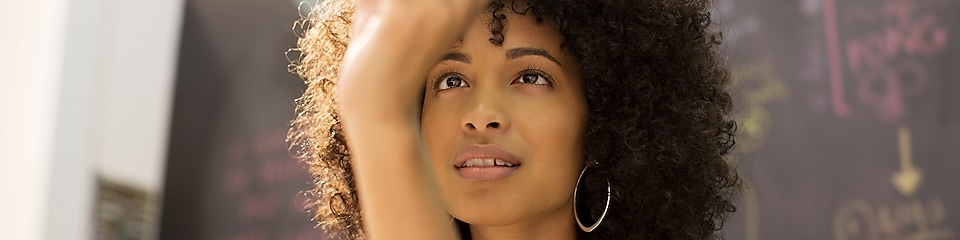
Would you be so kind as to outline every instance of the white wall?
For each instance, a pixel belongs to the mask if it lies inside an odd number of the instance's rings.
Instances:
[[[92,235],[92,214],[95,180],[98,176],[146,190],[159,200],[162,188],[166,145],[183,7],[183,0],[47,0],[19,1],[5,0],[0,3],[0,79],[0,194],[0,231],[5,239],[85,239]]]
[[[103,142],[98,149],[97,166],[105,177],[125,182],[152,192],[162,191],[168,131],[176,72],[176,61],[178,56],[183,7],[183,1],[131,0],[112,0],[111,6],[116,8],[113,14],[112,31],[104,34],[109,38],[109,57],[103,61],[106,67],[103,109],[104,113],[98,122],[103,132]]]
[[[0,1],[0,70],[0,195],[0,232],[8,239],[39,239],[42,235],[41,228],[46,211],[45,206],[48,195],[53,148],[53,139],[59,87],[61,81],[63,46],[66,24],[66,0],[6,1]]]

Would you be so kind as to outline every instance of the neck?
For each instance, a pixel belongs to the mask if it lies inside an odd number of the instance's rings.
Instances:
[[[517,239],[525,239],[538,240],[540,239],[575,240],[577,232],[576,224],[574,219],[572,202],[568,202],[567,204],[552,213],[531,220],[504,226],[490,226],[470,225],[470,231],[472,239],[477,240],[483,240],[502,239],[506,240]]]

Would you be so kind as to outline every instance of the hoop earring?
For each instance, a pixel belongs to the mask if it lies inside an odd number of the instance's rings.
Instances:
[[[577,182],[575,186],[573,199],[575,218],[577,223],[581,229],[585,232],[591,232],[595,230],[601,223],[604,219],[608,211],[611,199],[611,187],[609,179],[607,179],[607,197],[605,206],[603,211],[597,222],[592,225],[588,227],[583,224],[580,219],[578,215],[576,199],[579,183],[585,171],[589,167],[585,166],[578,177]]]

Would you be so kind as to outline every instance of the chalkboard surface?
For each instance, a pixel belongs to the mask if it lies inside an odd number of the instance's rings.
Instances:
[[[745,194],[734,222],[725,227],[726,236],[734,239],[960,239],[960,77],[960,43],[958,39],[960,2],[943,0],[806,0],[802,1],[718,0],[714,12],[726,34],[725,46],[735,76],[734,93],[738,100],[736,108],[741,130],[736,158],[752,189]]]
[[[312,187],[304,165],[290,156],[284,141],[290,120],[294,117],[293,100],[303,92],[303,82],[287,71],[284,50],[296,45],[296,37],[290,27],[298,17],[295,4],[288,1],[263,0],[187,0],[178,69],[163,205],[160,239],[265,240],[322,239],[322,232],[316,229],[308,214],[302,211],[304,199],[297,194]]]
[[[949,0],[716,0],[713,17],[725,31],[724,49],[735,77],[732,88],[740,130],[735,159],[751,189],[743,194],[735,216],[722,230],[727,239],[960,239],[960,58],[960,2]],[[320,239],[324,238],[300,207],[303,200],[296,194],[310,187],[308,174],[301,164],[288,156],[283,138],[293,114],[293,100],[302,92],[302,82],[287,72],[283,51],[296,43],[290,27],[297,16],[297,7],[289,1],[265,0],[187,0],[162,215],[161,239]]]

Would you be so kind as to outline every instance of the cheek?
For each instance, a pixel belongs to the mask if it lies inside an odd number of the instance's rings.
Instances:
[[[456,179],[460,177],[453,170],[453,159],[456,153],[457,144],[461,142],[462,134],[458,124],[459,120],[456,116],[457,111],[451,106],[433,105],[425,104],[421,118],[421,132],[424,143],[424,147],[434,173],[437,178],[444,201],[448,204],[456,199],[457,193],[456,189],[460,188]]]
[[[566,122],[560,118],[553,118],[537,123],[523,124],[527,126],[517,126],[527,129],[520,135],[524,135],[524,139],[531,151],[536,151],[535,155],[540,155],[546,157],[548,161],[552,161],[555,165],[559,160],[579,162],[582,158],[582,134],[580,134],[581,128],[572,123]]]
[[[586,110],[571,106],[578,106],[569,102],[553,102],[548,104],[531,104],[529,111],[518,111],[517,116],[522,121],[515,121],[517,129],[521,134],[527,155],[532,157],[530,166],[527,170],[531,172],[527,191],[540,199],[529,203],[543,205],[548,208],[563,206],[569,201],[578,175],[584,164],[583,145],[583,134]]]
[[[528,104],[526,108],[518,111],[515,120],[516,126],[532,154],[556,167],[562,167],[564,171],[581,166],[583,162],[583,134],[586,118],[585,107],[573,101],[551,101],[538,104]]]
[[[421,117],[421,132],[426,150],[431,160],[436,164],[444,163],[453,158],[453,154],[450,150],[455,142],[457,134],[459,133],[457,118],[455,118],[453,109],[446,109],[442,106],[426,104],[423,108],[423,113]]]
[[[518,128],[524,136],[526,142],[534,144],[537,150],[566,154],[572,151],[580,152],[582,148],[583,133],[585,128],[586,116],[586,103],[572,94],[560,94],[548,98],[520,100],[526,104],[515,104],[518,108],[514,120]]]

